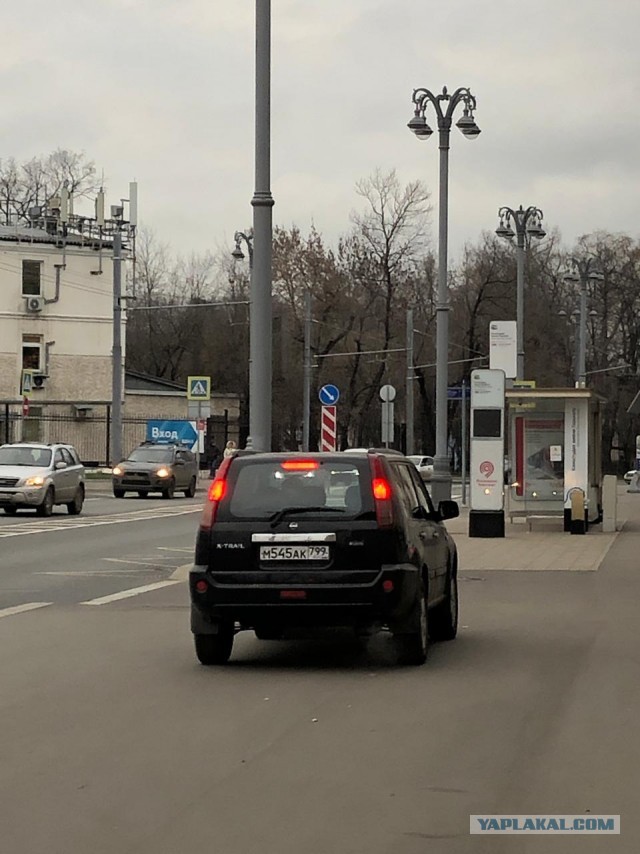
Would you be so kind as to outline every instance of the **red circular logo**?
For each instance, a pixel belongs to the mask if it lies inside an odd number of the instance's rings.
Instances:
[[[479,466],[480,473],[486,478],[491,477],[495,469],[494,464],[490,461],[486,460],[481,462]]]

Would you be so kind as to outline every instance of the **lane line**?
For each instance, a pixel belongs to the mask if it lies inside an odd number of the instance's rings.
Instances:
[[[82,602],[78,604],[99,606],[135,596],[174,585],[181,582],[174,580],[166,580],[123,591],[113,594]]]
[[[47,602],[34,602],[16,606],[15,606],[0,610],[0,618],[7,617],[13,615],[30,611],[49,606],[53,603]]]
[[[156,562],[148,562],[136,560],[121,559],[111,558],[101,558],[105,561],[127,564],[133,564],[137,565],[148,566],[160,569],[176,569],[177,567],[168,566],[164,565],[160,565]]]
[[[195,508],[177,512],[161,513],[155,516],[144,516],[108,518],[100,517],[95,521],[77,521],[64,525],[53,526],[20,528],[20,530],[9,530],[5,532],[4,528],[0,530],[0,538],[4,538],[15,537],[47,532],[53,532],[79,530],[100,526],[110,525],[167,518],[174,518],[178,516],[187,515],[199,512],[201,508]]]
[[[178,552],[190,553],[194,550],[191,548],[186,548],[166,547],[157,547],[158,550],[162,550]]]
[[[192,567],[193,563],[188,563],[180,566],[171,574],[170,579],[180,582],[188,581],[189,577],[189,573]]]

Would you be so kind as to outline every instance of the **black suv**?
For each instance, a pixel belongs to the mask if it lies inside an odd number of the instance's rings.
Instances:
[[[198,470],[196,457],[191,451],[179,445],[145,442],[131,452],[127,459],[117,464],[112,471],[112,479],[113,493],[116,498],[123,498],[127,491],[137,492],[140,497],[145,497],[151,492],[160,492],[165,499],[173,499],[176,490],[183,491],[186,497],[193,497],[196,492]]]
[[[197,657],[203,665],[223,664],[230,658],[235,631],[252,628],[259,639],[275,639],[304,627],[348,626],[364,637],[386,627],[393,633],[402,663],[423,664],[429,641],[454,639],[458,627],[457,556],[455,545],[442,522],[459,514],[457,503],[443,500],[436,511],[415,465],[399,453],[375,450],[333,454],[261,453],[242,452],[224,461],[211,485],[198,532],[194,565],[190,573],[191,623]]]

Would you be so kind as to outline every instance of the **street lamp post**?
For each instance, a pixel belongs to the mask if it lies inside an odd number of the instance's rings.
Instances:
[[[255,133],[255,188],[251,203],[253,208],[254,263],[251,279],[250,332],[250,445],[258,451],[271,451],[272,375],[272,210],[274,203],[270,188],[270,103],[271,81],[271,0],[256,0]]]
[[[231,254],[234,261],[242,261],[246,257],[242,249],[242,242],[246,245],[249,258],[250,284],[250,294],[251,298],[249,303],[250,323],[252,318],[253,280],[253,262],[254,258],[253,241],[253,230],[249,228],[246,232],[240,231],[236,231],[234,235],[235,247]],[[253,387],[255,380],[255,372],[252,367],[251,329],[250,331],[249,362],[248,368],[249,370],[249,398],[248,402],[249,416],[251,419],[252,406],[252,402],[255,398]],[[246,448],[252,448],[251,422],[246,442]]]
[[[459,88],[451,95],[445,86],[438,96],[423,87],[413,91],[414,116],[407,125],[419,139],[426,140],[433,132],[425,120],[425,110],[431,103],[436,113],[439,135],[439,226],[438,281],[436,315],[436,442],[432,485],[432,495],[436,505],[451,496],[451,475],[448,450],[448,428],[447,407],[449,331],[448,327],[449,297],[447,274],[448,236],[448,158],[450,143],[450,132],[454,113],[459,104],[463,104],[463,114],[455,125],[469,140],[477,137],[480,132],[473,115],[477,101],[466,86]]]
[[[603,274],[596,267],[598,262],[592,257],[583,258],[571,257],[570,260],[573,270],[564,277],[566,281],[580,284],[579,330],[578,339],[578,356],[576,366],[576,387],[582,388],[586,387],[586,334],[587,312],[587,287],[589,281],[603,281]]]
[[[517,359],[517,380],[524,380],[524,256],[527,237],[541,239],[547,234],[542,227],[543,212],[533,205],[524,210],[521,204],[517,211],[505,205],[498,210],[500,221],[499,227],[495,230],[498,236],[508,240],[513,240],[514,235],[517,239],[517,286],[516,309]]]

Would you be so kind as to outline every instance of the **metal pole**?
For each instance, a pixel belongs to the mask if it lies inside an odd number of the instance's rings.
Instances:
[[[524,347],[524,263],[525,241],[525,229],[524,222],[520,223],[516,218],[517,244],[517,302],[516,311],[517,333],[517,380],[524,380],[524,358],[525,354]]]
[[[439,188],[439,230],[438,281],[436,313],[436,444],[432,482],[432,495],[436,508],[441,500],[449,499],[451,495],[451,475],[448,451],[447,407],[448,369],[448,315],[449,309],[447,271],[448,261],[448,162],[450,127],[450,119],[442,121],[439,130],[440,169]]]
[[[467,470],[467,387],[466,380],[462,380],[461,386],[462,392],[462,432],[461,465],[462,489],[462,504],[466,506],[467,500],[466,494]]]
[[[121,259],[122,245],[120,232],[116,231],[113,238],[113,333],[112,366],[111,461],[115,466],[122,458],[122,333],[122,327]]]
[[[406,386],[406,454],[410,455],[414,453],[414,393],[413,382],[414,370],[413,366],[414,362],[414,356],[413,309],[407,309],[406,332],[407,343]]]
[[[271,451],[272,361],[272,304],[271,281],[272,259],[272,208],[274,203],[270,189],[270,72],[271,0],[256,0],[256,79],[255,134],[255,191],[251,202],[253,210],[254,260],[251,283],[250,338],[250,423],[251,445],[255,450]]]
[[[586,386],[586,326],[587,304],[587,269],[581,271],[580,315],[579,318],[579,349],[577,365],[577,386],[581,388]]]
[[[309,452],[310,426],[311,375],[311,293],[308,288],[305,293],[304,341],[303,388],[303,422],[302,451]]]

